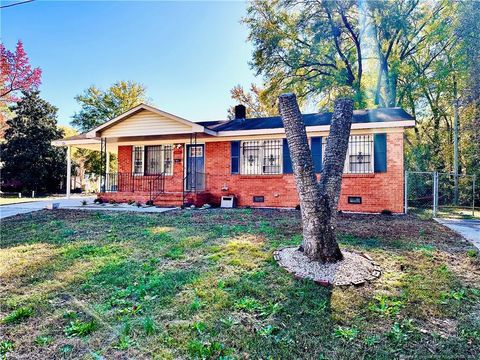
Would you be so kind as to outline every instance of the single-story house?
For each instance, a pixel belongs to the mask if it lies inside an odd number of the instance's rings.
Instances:
[[[121,115],[83,134],[54,141],[53,145],[101,150],[104,167],[99,198],[121,202],[132,200],[144,203],[150,200],[156,205],[165,206],[188,204],[219,204],[222,196],[234,196],[238,206],[265,207],[296,207],[299,203],[283,123],[279,116],[259,118],[246,118],[245,106],[241,105],[235,107],[235,119],[219,121],[193,122],[142,103]],[[382,108],[371,110],[354,110],[349,147],[345,163],[339,209],[346,211],[369,212],[379,212],[389,210],[395,213],[403,213],[404,199],[403,193],[404,177],[404,129],[415,126],[415,119],[400,108]],[[332,113],[324,112],[303,115],[316,171],[320,178],[322,171],[322,162],[329,131]],[[115,153],[118,158],[118,168],[111,172],[106,153]],[[68,156],[67,176],[70,176],[70,156]]]

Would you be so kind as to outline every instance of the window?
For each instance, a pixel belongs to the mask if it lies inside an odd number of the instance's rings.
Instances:
[[[203,146],[190,146],[189,149],[189,156],[190,158],[201,157],[199,158],[203,157]]]
[[[257,141],[243,141],[241,144],[241,174],[281,174],[282,170],[282,140],[261,140]]]
[[[345,162],[344,173],[360,174],[373,173],[374,169],[373,162],[373,135],[351,135],[349,139],[349,143]],[[328,138],[324,138],[322,145],[322,159],[324,159]]]
[[[173,173],[173,146],[171,145],[163,145],[162,149],[163,153],[162,159],[163,161],[163,172],[167,175],[172,175]]]
[[[348,203],[351,204],[362,204],[362,197],[356,196],[348,196]]]
[[[354,136],[350,136],[348,152],[346,162],[347,169],[347,173],[373,173],[373,140],[371,135],[356,135]]]
[[[162,163],[161,159],[162,151],[162,146],[145,146],[145,175],[156,175],[161,173]]]
[[[133,166],[133,173],[136,175],[143,175],[143,164],[144,156],[143,147],[141,146],[134,146],[133,149],[133,162],[132,160]]]
[[[172,145],[155,145],[153,146],[134,146],[133,151],[133,162],[132,167],[134,175],[159,175],[163,173],[167,175],[173,175],[173,169],[172,163],[173,153],[173,149]]]

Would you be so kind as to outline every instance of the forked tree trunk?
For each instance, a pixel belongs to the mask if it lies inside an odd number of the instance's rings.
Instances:
[[[301,248],[310,259],[326,263],[336,262],[343,258],[336,239],[336,221],[337,207],[340,194],[343,169],[347,151],[353,112],[353,101],[349,99],[340,99],[335,102],[329,136],[324,157],[323,171],[319,183],[315,175],[313,161],[308,143],[305,126],[294,94],[284,94],[279,97],[279,109],[283,122],[289,147],[295,179],[300,201],[303,229],[303,242]]]

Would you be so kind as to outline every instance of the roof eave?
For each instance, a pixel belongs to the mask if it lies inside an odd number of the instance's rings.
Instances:
[[[415,120],[399,120],[401,121],[381,122],[357,123],[352,123],[351,129],[355,130],[360,129],[372,129],[395,128],[410,128],[415,127]],[[223,136],[254,135],[281,134],[285,133],[285,129],[283,127],[281,128],[251,129],[249,130],[234,130],[218,131],[217,136]],[[306,131],[308,132],[329,131],[331,125],[317,125],[313,126],[306,126]]]

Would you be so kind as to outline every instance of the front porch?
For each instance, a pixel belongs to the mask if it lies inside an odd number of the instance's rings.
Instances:
[[[200,206],[207,202],[209,197],[206,188],[204,138],[210,136],[209,130],[200,125],[143,104],[122,115],[86,133],[65,139],[54,141],[53,145],[67,147],[67,184],[70,184],[73,147],[99,151],[100,157],[99,191],[97,195],[104,201],[149,203],[160,206],[177,206],[194,204]],[[117,155],[117,166],[110,163],[111,154]],[[66,194],[70,198],[70,186],[67,185]]]
[[[164,207],[169,206],[195,205],[199,207],[209,202],[211,197],[208,191],[205,190],[205,173],[188,173],[182,179],[183,171],[177,176],[175,172],[171,175],[167,175],[163,173],[155,175],[140,175],[133,173],[106,173],[101,191],[98,195],[99,198],[106,202],[114,201],[118,203],[132,203],[151,204]],[[196,183],[203,186],[195,186]]]

